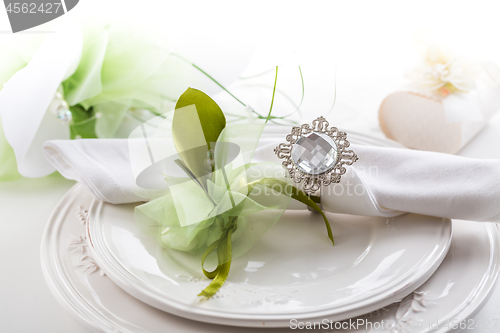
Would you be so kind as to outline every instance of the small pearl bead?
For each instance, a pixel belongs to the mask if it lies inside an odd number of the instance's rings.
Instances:
[[[62,106],[57,110],[57,116],[61,121],[61,122],[65,124],[69,124],[72,120],[72,114],[70,110],[69,109]]]

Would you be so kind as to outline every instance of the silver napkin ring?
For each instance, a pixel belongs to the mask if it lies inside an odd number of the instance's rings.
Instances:
[[[347,139],[347,133],[340,131],[335,127],[328,127],[329,123],[324,117],[320,117],[312,121],[312,124],[304,124],[300,126],[293,127],[290,134],[286,135],[286,143],[280,143],[274,150],[279,159],[283,159],[282,164],[294,182],[302,184],[298,187],[307,194],[321,207],[321,188],[329,185],[333,183],[339,183],[342,175],[346,172],[345,165],[351,165],[359,159],[353,150],[346,150],[351,145]]]

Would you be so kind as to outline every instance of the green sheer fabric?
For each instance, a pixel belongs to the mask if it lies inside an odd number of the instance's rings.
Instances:
[[[233,258],[240,256],[250,249],[279,219],[288,205],[290,195],[275,193],[260,184],[252,187],[251,192],[247,193],[249,183],[261,180],[250,175],[262,173],[264,168],[272,168],[276,171],[276,165],[265,164],[247,165],[243,168],[229,173],[228,178],[232,186],[229,190],[223,185],[216,185],[222,177],[214,176],[215,182],[209,182],[210,186],[209,194],[218,205],[213,205],[202,191],[192,191],[197,185],[190,181],[181,186],[187,191],[171,191],[164,196],[137,207],[135,211],[136,221],[143,232],[157,237],[161,245],[175,250],[189,252],[195,255],[199,255],[220,238],[227,226],[233,224],[233,218],[237,217],[236,228],[232,236],[233,244]],[[193,223],[193,218],[187,224],[186,212],[194,210],[198,216],[205,215],[197,222]],[[231,197],[236,204],[232,206]],[[245,178],[244,173],[251,176]],[[229,257],[223,260],[228,261]]]
[[[176,162],[185,173],[185,177],[163,175],[168,187],[167,194],[135,208],[136,221],[142,231],[157,238],[161,246],[169,250],[168,254],[175,255],[175,251],[186,252],[197,258],[205,275],[214,280],[201,295],[209,297],[214,295],[227,278],[231,261],[248,251],[279,219],[287,207],[291,196],[284,191],[271,191],[262,180],[271,175],[283,174],[282,167],[276,163],[250,163],[265,124],[238,124],[226,125],[223,113],[215,102],[202,92],[194,89],[188,89],[180,98],[171,123],[167,120],[163,121],[172,127],[172,131],[161,131],[164,135],[163,139],[172,139],[179,157]],[[216,267],[214,271],[205,270],[205,266]]]
[[[201,263],[201,267],[188,267],[192,270],[202,270],[206,277],[214,280],[198,295],[208,297],[213,296],[225,282],[228,277],[231,261],[248,251],[280,218],[286,209],[291,198],[298,200],[318,211],[324,218],[329,236],[333,243],[333,237],[328,221],[322,211],[306,194],[294,187],[291,179],[283,177],[284,173],[281,165],[277,163],[250,163],[265,124],[229,124],[224,127],[215,143],[205,142],[206,135],[215,129],[211,127],[203,127],[197,119],[197,114],[204,112],[218,114],[211,108],[204,110],[202,105],[191,105],[175,110],[171,132],[164,131],[168,140],[173,138],[179,158],[178,162],[186,173],[185,177],[163,175],[168,187],[167,194],[135,208],[135,217],[139,228],[145,233],[155,237],[169,256],[175,257],[187,267],[194,262]],[[188,260],[185,256],[187,252],[191,256]],[[205,267],[216,267],[212,271]]]
[[[93,109],[94,113],[99,115],[96,120],[95,131],[97,137],[106,138],[113,137],[126,114],[128,110],[135,108],[140,109],[149,109],[157,112],[161,110],[166,101],[173,100],[182,93],[177,83],[188,79],[191,69],[189,64],[173,56],[167,48],[158,44],[156,34],[146,33],[141,33],[137,27],[131,27],[125,24],[116,23],[111,25],[84,27],[84,42],[82,58],[76,72],[63,84],[66,98],[70,105],[80,104],[85,110]]]

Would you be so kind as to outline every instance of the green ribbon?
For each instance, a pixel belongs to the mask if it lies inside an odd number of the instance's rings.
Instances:
[[[226,225],[220,238],[209,246],[203,254],[201,264],[204,275],[208,278],[214,280],[197,296],[203,296],[209,298],[215,295],[225,282],[229,273],[232,257],[231,237],[237,226],[237,216],[234,216],[230,222]],[[326,226],[329,239],[334,243],[333,234],[328,220],[325,214],[312,198],[297,188],[281,180],[273,178],[264,178],[247,184],[248,193],[251,193],[254,187],[258,185],[265,186],[281,194],[289,195],[294,199],[305,204],[321,214],[324,220]],[[218,265],[215,270],[209,271],[205,270],[204,265],[206,258],[217,249]]]
[[[326,216],[322,210],[313,199],[308,195],[302,191],[295,187],[281,180],[273,178],[264,178],[257,181],[252,182],[247,185],[249,189],[248,193],[250,193],[256,185],[263,185],[275,191],[279,191],[281,194],[285,194],[289,195],[294,199],[304,204],[318,212],[323,217],[329,238],[332,242],[332,246],[334,243],[333,234],[328,220]]]
[[[202,268],[203,272],[207,278],[214,279],[198,296],[204,296],[209,298],[215,295],[225,282],[228,276],[230,268],[232,257],[231,238],[233,233],[237,227],[237,217],[233,217],[232,221],[225,228],[220,238],[216,242],[212,243],[204,253],[202,257]],[[214,271],[209,271],[205,270],[204,265],[206,258],[215,250],[217,249],[218,265]]]

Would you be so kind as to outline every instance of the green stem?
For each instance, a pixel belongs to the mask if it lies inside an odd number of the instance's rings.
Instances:
[[[197,69],[205,75],[215,83],[221,88],[225,91],[237,101],[241,104],[246,107],[246,104],[244,103],[234,95],[227,89],[221,84],[211,76],[202,69],[196,65],[192,63],[191,64],[192,66]]]
[[[260,77],[269,73],[273,72],[274,70],[274,68],[272,68],[270,69],[258,74],[245,77],[241,77],[238,79],[243,80],[244,80]]]
[[[284,97],[294,108],[298,108],[299,105],[296,104],[290,96],[289,96],[284,92],[278,88],[276,88],[276,93],[279,95]],[[273,86],[271,86],[267,84],[244,84],[240,86],[242,87],[253,88],[269,88]],[[291,113],[292,114],[295,112]]]
[[[198,70],[206,76],[212,81],[216,84],[243,106],[247,107],[247,105],[239,99],[226,88],[219,82],[205,71],[201,68],[195,64],[191,62],[179,55],[175,53],[171,53],[172,55],[189,64]],[[259,117],[264,117],[256,111],[252,109],[252,113],[256,114]],[[274,90],[273,92],[273,101],[274,99]],[[262,119],[266,119],[264,118],[259,118]]]
[[[214,78],[201,68],[195,64],[175,53],[171,54],[175,56],[181,60],[189,64],[198,70],[206,76],[221,88],[225,91],[237,101],[241,104],[246,107],[246,104],[244,103],[233,94]]]
[[[84,120],[77,122],[73,122],[72,120],[71,125],[76,126],[80,126],[90,122],[98,118],[94,115]]]
[[[275,95],[277,82],[278,76],[278,66],[276,66],[275,82],[274,83],[273,91],[271,103],[270,109],[266,120],[265,123],[266,123],[270,120],[273,107]]]
[[[286,100],[296,108],[293,112],[284,116],[278,117],[271,117],[271,119],[284,119],[291,116],[297,112],[300,112],[300,107],[302,106],[305,94],[305,87],[303,75],[302,71],[300,66],[298,66],[299,72],[300,74],[302,91],[301,100],[299,104],[295,104],[293,100],[286,94],[279,89],[276,89],[276,93],[277,92],[283,96]],[[253,85],[246,85],[244,86],[251,87],[267,87],[267,85],[259,84],[255,84]],[[297,124],[297,122],[293,121],[290,122],[293,124]],[[267,119],[262,116],[258,118],[261,119]]]

